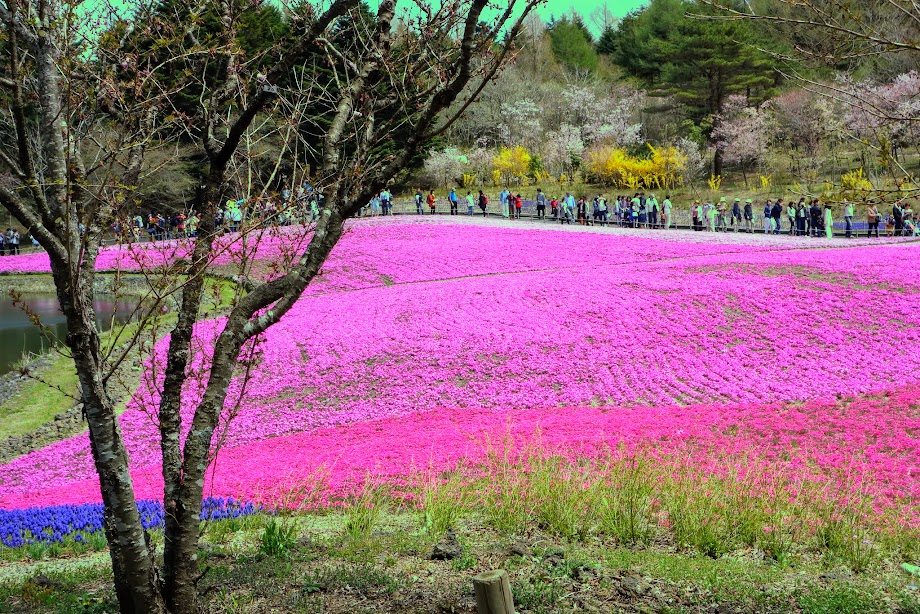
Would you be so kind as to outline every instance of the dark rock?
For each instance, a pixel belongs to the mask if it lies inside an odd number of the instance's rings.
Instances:
[[[620,593],[625,596],[634,598],[641,597],[647,594],[651,588],[651,586],[641,578],[634,576],[626,576],[621,581],[619,589]]]
[[[530,546],[521,540],[516,540],[510,547],[511,553],[522,557],[529,557],[533,554]]]
[[[557,566],[563,564],[565,560],[564,554],[561,552],[549,552],[542,557],[542,560],[546,563],[553,566]]]
[[[435,544],[430,557],[433,560],[453,560],[459,558],[463,555],[463,547],[458,540],[456,534],[453,530],[448,530],[444,537],[437,543]]]

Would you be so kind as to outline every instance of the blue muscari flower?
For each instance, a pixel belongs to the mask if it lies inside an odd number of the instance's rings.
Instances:
[[[79,543],[86,543],[82,533],[94,533],[104,529],[103,506],[100,502],[91,504],[36,507],[14,510],[0,510],[0,547],[16,548],[35,543],[59,543],[71,536]],[[202,501],[200,520],[219,520],[250,515],[262,511],[258,506],[231,497],[225,498],[208,497]],[[156,501],[143,500],[136,503],[145,529],[161,528],[164,524],[165,514],[162,504]]]

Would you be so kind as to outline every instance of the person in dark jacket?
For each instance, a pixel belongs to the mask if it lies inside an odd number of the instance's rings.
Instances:
[[[892,215],[894,223],[894,236],[902,236],[904,224],[904,214],[902,205],[900,202],[896,202],[893,206],[892,211]]]
[[[754,233],[753,224],[753,208],[751,199],[746,199],[744,207],[744,212],[745,230],[750,233]]]
[[[822,219],[823,213],[819,203],[818,199],[813,199],[810,209],[811,236],[815,237],[819,236],[819,231],[822,226]]]
[[[741,224],[742,220],[742,213],[740,199],[736,197],[732,206],[731,213],[731,225],[736,233]]]
[[[779,234],[780,232],[781,221],[782,211],[783,213],[782,199],[780,198],[773,205],[771,209],[771,216],[773,219],[773,234]]]

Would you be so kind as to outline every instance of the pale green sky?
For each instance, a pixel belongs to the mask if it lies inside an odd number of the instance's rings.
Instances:
[[[547,20],[553,15],[557,17],[570,13],[573,9],[585,17],[586,23],[595,35],[599,34],[602,26],[591,22],[591,15],[605,6],[610,16],[620,18],[629,12],[646,4],[649,0],[547,0],[546,4],[540,11],[540,15]]]

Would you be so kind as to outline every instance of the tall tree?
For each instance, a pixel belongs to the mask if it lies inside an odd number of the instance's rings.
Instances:
[[[12,100],[5,118],[15,130],[0,136],[0,202],[48,252],[58,299],[68,326],[66,343],[76,367],[93,459],[99,478],[116,593],[122,613],[197,613],[199,516],[205,479],[235,373],[251,361],[258,337],[288,312],[317,274],[344,231],[344,224],[381,188],[405,171],[423,144],[443,132],[466,110],[505,63],[523,20],[541,0],[513,0],[484,27],[480,24],[489,0],[446,0],[402,28],[394,28],[395,0],[382,0],[372,20],[359,19],[359,0],[334,0],[323,10],[302,15],[290,41],[280,41],[250,59],[237,43],[239,16],[230,2],[219,3],[219,31],[211,38],[202,14],[211,3],[179,2],[182,20],[150,18],[128,25],[123,36],[93,34],[101,2],[83,11],[79,4],[0,0],[0,36],[4,42],[0,83]],[[147,151],[175,138],[181,129],[195,138],[204,185],[194,206],[202,217],[195,240],[175,246],[182,258],[146,273],[163,276],[154,291],[173,294],[177,303],[154,415],[159,427],[166,516],[162,562],[144,532],[110,388],[114,371],[136,343],[107,347],[100,338],[93,306],[99,245],[111,223],[127,225]],[[224,237],[213,221],[227,194],[228,177],[238,168],[245,174],[251,145],[265,125],[275,125],[279,134],[290,135],[311,100],[332,98],[329,123],[312,147],[321,152],[313,181],[326,198],[316,224],[284,235],[284,253],[262,279],[242,260],[235,299],[208,350],[192,343],[196,325],[204,313],[205,280],[218,254],[244,240],[248,252],[262,235],[259,224],[244,226],[244,234]],[[331,40],[351,28],[353,44],[345,62],[330,62],[340,86],[331,92],[314,86],[305,47],[321,46],[328,57],[341,55]],[[153,42],[171,50],[162,61],[151,65],[131,41],[135,29],[159,32]],[[188,86],[201,91],[195,109],[176,114],[176,93]],[[277,154],[279,161],[302,145],[288,137]],[[508,32],[507,45],[494,45],[499,32]],[[222,70],[209,74],[210,62],[218,62]]]
[[[705,5],[687,0],[653,0],[648,7],[624,20],[620,26],[618,59],[627,70],[644,80],[652,90],[671,96],[682,103],[694,121],[715,120],[729,96],[739,94],[756,104],[769,97],[779,80],[772,57],[760,50],[758,43],[765,45],[753,28],[742,21],[702,19],[697,15],[712,11]],[[722,159],[718,148],[714,160],[714,174],[721,174]]]
[[[550,33],[552,50],[557,60],[562,64],[572,70],[582,72],[593,73],[598,69],[599,61],[590,34],[584,24],[579,20],[565,17],[551,24]]]

